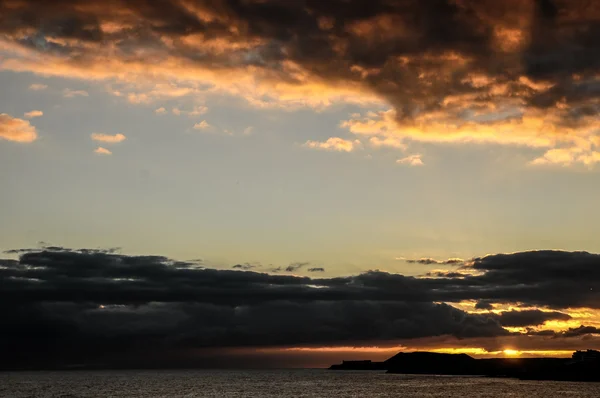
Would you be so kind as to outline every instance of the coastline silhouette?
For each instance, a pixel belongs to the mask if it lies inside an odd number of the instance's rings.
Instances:
[[[334,364],[328,369],[335,370],[376,370],[399,374],[459,375],[466,376],[508,377],[531,380],[590,381],[600,381],[600,352],[595,350],[575,351],[571,358],[505,358],[477,359],[465,354],[452,354],[428,352],[401,352],[382,362],[374,362],[369,360],[353,361],[344,361],[340,364]]]

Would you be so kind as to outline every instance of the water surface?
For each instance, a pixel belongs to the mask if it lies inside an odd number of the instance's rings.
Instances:
[[[222,370],[204,370],[164,371],[92,371],[56,372],[18,372],[0,373],[0,397],[24,398],[49,397],[55,398],[136,397],[331,397],[520,397],[583,397],[600,397],[600,383],[545,382],[487,378],[395,375],[376,372],[339,372],[323,370],[258,370],[244,371]]]

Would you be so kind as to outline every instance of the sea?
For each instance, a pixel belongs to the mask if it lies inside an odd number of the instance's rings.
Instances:
[[[261,370],[239,371],[234,370],[120,371],[22,372],[0,372],[0,397],[23,398],[46,397],[50,398],[145,397],[305,397],[490,397],[542,397],[546,398],[563,397],[600,397],[600,383],[547,382],[477,377],[422,376],[389,374],[364,371],[332,371],[320,370]]]

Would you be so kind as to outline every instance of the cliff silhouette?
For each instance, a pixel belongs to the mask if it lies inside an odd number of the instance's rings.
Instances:
[[[572,358],[507,358],[477,359],[465,354],[448,354],[428,352],[401,352],[382,362],[362,361],[344,361],[340,364],[332,365],[329,369],[336,370],[384,370],[388,373],[412,374],[447,375],[466,375],[496,377],[507,377],[532,380],[596,381],[600,381],[600,352],[592,350],[575,352]]]

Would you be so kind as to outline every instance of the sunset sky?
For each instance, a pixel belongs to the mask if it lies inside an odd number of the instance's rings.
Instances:
[[[575,349],[600,347],[600,221],[600,3],[583,0],[154,0],[0,0],[0,251],[0,309],[12,327],[0,331],[0,349],[9,351],[0,367],[21,366],[18,352],[46,353],[31,361],[81,362],[80,352],[96,364],[125,357],[134,362],[151,355],[162,364],[206,358],[276,366],[323,366],[340,359],[387,357],[400,349],[471,353],[477,356],[530,355],[569,355]]]

